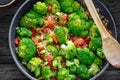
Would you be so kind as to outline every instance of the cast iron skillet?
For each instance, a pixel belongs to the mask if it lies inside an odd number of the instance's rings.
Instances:
[[[12,56],[16,64],[23,73],[30,79],[34,80],[36,79],[31,72],[30,73],[24,65],[23,66],[19,59],[17,55],[16,54],[15,50],[14,41],[16,34],[16,28],[19,24],[19,22],[22,16],[32,8],[33,4],[37,1],[40,1],[38,0],[26,0],[23,4],[17,11],[12,20],[9,31],[9,46],[11,53]],[[110,30],[111,28],[113,35],[113,37],[117,39],[117,35],[116,26],[112,16],[108,9],[105,7],[103,3],[102,3],[98,0],[93,0],[94,4],[95,4],[96,8],[99,8],[102,15],[106,17],[109,21],[108,26]],[[105,60],[103,68],[97,75],[93,76],[90,80],[94,80],[104,72],[109,65],[110,64],[106,61]]]

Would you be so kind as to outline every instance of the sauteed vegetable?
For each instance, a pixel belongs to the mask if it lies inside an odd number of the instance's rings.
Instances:
[[[102,43],[100,34],[93,20],[88,13],[86,8],[82,7],[82,5],[76,1],[74,0],[44,0],[44,2],[39,1],[34,4],[32,9],[24,15],[23,16],[20,21],[19,27],[16,28],[16,37],[15,41],[16,51],[22,63],[33,73],[35,77],[41,80],[79,80],[77,79],[85,80],[89,79],[93,76],[97,74],[102,68],[105,57],[102,50]]]

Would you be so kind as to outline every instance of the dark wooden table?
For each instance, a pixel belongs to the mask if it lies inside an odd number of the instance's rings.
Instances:
[[[16,0],[16,2],[12,5],[6,8],[0,8],[0,80],[24,80],[28,79],[18,68],[14,62],[11,56],[9,49],[8,42],[8,38],[9,26],[12,18],[14,14],[19,7],[25,0]],[[116,23],[118,36],[118,40],[120,43],[120,0],[99,0],[101,1],[108,7],[113,16]],[[111,66],[109,66],[107,70],[98,78],[96,79],[99,80],[120,80],[120,69],[117,69]]]

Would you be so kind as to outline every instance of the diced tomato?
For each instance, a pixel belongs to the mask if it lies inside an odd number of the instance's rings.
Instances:
[[[73,42],[75,41],[76,37],[75,38],[72,34],[70,37]]]
[[[84,39],[87,44],[92,40],[88,37]]]
[[[55,17],[52,15],[50,15],[46,17],[46,26],[51,29],[54,29]]]
[[[17,36],[14,41],[14,43],[17,47],[19,44],[20,40]]]
[[[43,33],[50,33],[50,28],[45,27],[44,29],[43,27],[43,31],[42,29]]]
[[[35,36],[36,30],[34,28],[30,27],[30,31],[32,32],[32,36]]]
[[[40,29],[42,28],[37,28],[35,32],[35,35],[41,35],[41,30]]]
[[[56,36],[54,36],[56,35],[52,36],[53,42],[54,44],[58,44],[58,41]]]
[[[56,77],[54,77],[49,80],[57,80]]]
[[[108,33],[112,35],[112,31],[109,29],[107,29]]]
[[[86,48],[88,45],[89,44],[85,44],[79,47],[83,48]]]
[[[43,60],[45,55],[43,54],[37,54],[37,58],[38,57]]]
[[[52,66],[52,61],[54,57],[51,53],[47,58],[48,64],[50,66]]]
[[[40,36],[39,42],[43,42],[44,40],[44,36],[42,34],[41,37]]]
[[[77,37],[73,43],[77,46],[82,46],[86,44],[85,40],[81,37]]]
[[[37,49],[40,51],[44,50],[46,48],[43,46],[41,46]]]
[[[51,29],[54,29],[54,22],[50,21],[47,22],[47,27]]]
[[[51,12],[52,10],[52,5],[49,5],[48,8],[48,12]]]
[[[65,21],[68,21],[68,14],[63,14],[61,18]]]
[[[46,20],[49,21],[55,22],[55,16],[54,15],[50,15],[46,17]]]
[[[37,39],[34,39],[36,38],[32,36],[32,39],[36,46],[37,44],[38,46],[38,42],[39,43]]]

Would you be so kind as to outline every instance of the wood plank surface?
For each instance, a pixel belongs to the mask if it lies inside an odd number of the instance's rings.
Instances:
[[[21,5],[25,0],[16,0],[16,2],[12,5],[6,8],[0,8],[0,80],[29,80],[18,68],[14,62],[12,58],[9,50],[8,41],[8,36],[9,26],[13,16],[14,15],[16,11]],[[112,14],[114,18],[117,28],[118,40],[120,43],[120,0],[99,0],[105,4]],[[120,69],[117,69],[111,66],[109,66],[107,70],[99,77],[95,80],[120,80]]]

